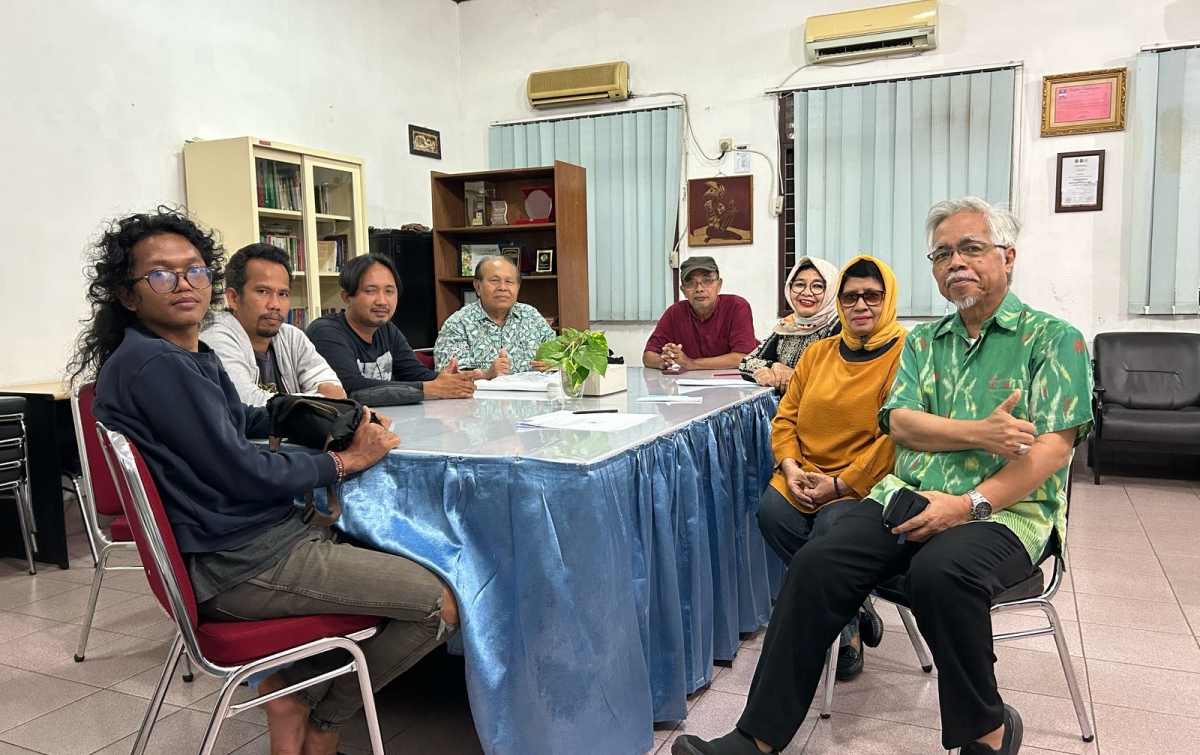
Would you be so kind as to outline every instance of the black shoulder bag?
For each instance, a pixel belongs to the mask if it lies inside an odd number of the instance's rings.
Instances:
[[[362,418],[363,404],[353,399],[334,399],[317,396],[299,395],[276,395],[268,400],[266,407],[269,419],[268,441],[270,450],[275,453],[283,440],[323,451],[343,451],[349,447]],[[340,515],[341,505],[335,487],[331,485],[326,488],[329,514],[323,514],[316,509],[312,491],[308,491],[302,519],[305,523],[320,527],[331,526]],[[380,425],[379,419],[372,413],[371,421]]]

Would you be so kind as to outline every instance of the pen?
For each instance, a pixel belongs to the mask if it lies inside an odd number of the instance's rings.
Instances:
[[[741,374],[737,372],[715,372],[711,377],[741,377]]]
[[[613,413],[618,413],[619,409],[594,409],[592,410],[581,410],[573,411],[572,413],[577,415],[582,414]]]

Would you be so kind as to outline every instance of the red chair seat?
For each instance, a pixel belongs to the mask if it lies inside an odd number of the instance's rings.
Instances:
[[[204,656],[216,664],[227,666],[242,665],[282,651],[288,650],[318,639],[343,636],[381,624],[386,620],[377,616],[328,614],[252,621],[220,622],[200,622],[196,629],[196,637]]]
[[[125,516],[118,516],[109,525],[109,538],[115,542],[134,542],[134,537],[131,526],[128,520]]]

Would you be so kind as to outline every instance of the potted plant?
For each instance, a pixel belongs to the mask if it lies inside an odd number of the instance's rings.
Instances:
[[[542,344],[536,353],[535,359],[559,369],[564,395],[577,398],[582,392],[584,382],[593,371],[602,376],[607,372],[609,350],[604,332],[580,331],[570,328],[563,328],[561,335]]]

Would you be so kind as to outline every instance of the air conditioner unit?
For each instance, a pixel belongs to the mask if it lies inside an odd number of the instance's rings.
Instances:
[[[628,63],[624,61],[530,73],[527,82],[527,95],[530,105],[535,108],[545,108],[600,101],[620,101],[628,99]]]
[[[936,47],[937,0],[919,0],[919,1],[826,15],[814,16],[807,19],[805,27],[806,45],[806,57],[809,63],[816,64],[832,61],[929,50]]]

